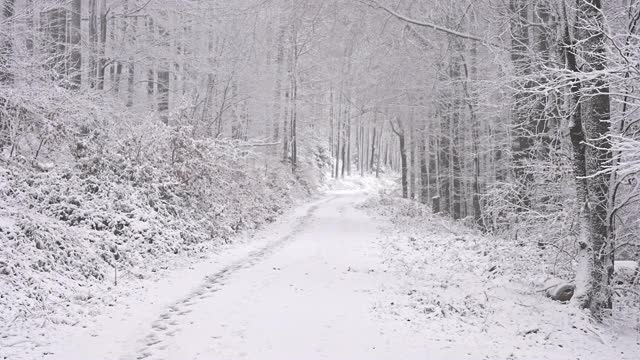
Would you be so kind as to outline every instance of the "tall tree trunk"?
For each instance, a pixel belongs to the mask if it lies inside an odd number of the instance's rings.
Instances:
[[[282,158],[285,162],[289,161],[289,131],[288,127],[291,101],[290,100],[290,87],[285,92],[285,98],[284,115],[282,121],[282,132],[283,136],[282,153]]]
[[[158,83],[156,80],[157,70],[157,64],[152,60],[147,71],[146,77],[147,79],[147,89],[148,101],[150,105],[151,110],[156,110],[156,102],[155,98],[157,93]],[[146,27],[150,37],[153,41],[157,41],[156,34],[155,24],[152,18],[148,17],[146,19]]]
[[[71,76],[71,87],[74,89],[79,89],[82,82],[82,64],[81,33],[82,0],[73,0],[71,4],[71,19],[70,40],[71,54],[69,62],[69,72]]]
[[[135,97],[135,83],[136,75],[135,60],[133,54],[130,54],[128,61],[128,71],[127,94],[127,101],[126,106],[129,107],[133,106]],[[133,24],[131,32],[131,41],[136,43],[136,34],[138,22],[138,18],[136,16],[133,20]]]
[[[406,200],[409,196],[408,175],[408,163],[407,154],[405,133],[403,123],[398,119],[398,128],[396,128],[392,120],[390,121],[392,128],[393,132],[397,135],[399,143],[399,150],[401,170],[401,175],[402,195]]]
[[[5,28],[1,34],[3,36],[0,40],[0,84],[9,84],[13,82],[14,76],[11,70],[11,60],[13,56],[13,36],[12,31],[15,12],[15,0],[5,0],[2,4],[2,20],[5,24]]]
[[[614,250],[613,241],[608,232],[609,177],[602,173],[611,156],[608,136],[610,129],[610,105],[609,86],[605,77],[601,75],[582,82],[582,96],[580,103],[580,114],[586,144],[584,154],[587,179],[586,186],[587,191],[586,202],[588,213],[588,242],[580,244],[589,259],[582,264],[586,267],[578,270],[589,273],[587,282],[578,283],[584,288],[578,294],[583,295],[582,304],[590,309],[593,316],[599,319],[603,316],[604,310],[612,308],[612,297],[610,284],[613,273]],[[602,4],[600,0],[578,0],[576,31],[578,38],[580,55],[585,62],[582,67],[582,72],[603,73],[607,63],[605,43],[607,39],[604,32],[605,20],[602,11]]]
[[[370,164],[369,168],[374,170],[374,165],[376,150],[377,130],[377,111],[374,115],[373,130],[373,134],[371,140],[370,162]]]
[[[280,141],[280,125],[282,114],[282,80],[284,71],[285,55],[285,41],[286,29],[284,17],[282,16],[280,20],[277,44],[276,67],[274,96],[272,128],[273,128],[273,141]]]
[[[126,51],[128,47],[128,42],[127,38],[128,32],[128,19],[124,18],[113,18],[112,23],[112,51],[111,51],[114,63],[114,83],[112,86],[114,94],[118,95],[120,93],[122,74],[124,67],[124,62],[117,55],[116,48],[122,46]],[[127,3],[125,0],[125,14],[127,11]],[[116,34],[116,30],[120,30],[121,34]]]
[[[521,211],[530,206],[530,199],[528,195],[533,180],[528,169],[528,160],[531,156],[530,152],[533,145],[533,136],[536,127],[532,128],[533,121],[529,116],[529,112],[526,106],[526,102],[531,94],[527,90],[530,86],[529,81],[526,77],[531,73],[531,60],[527,55],[530,47],[529,20],[529,0],[510,0],[511,26],[511,61],[514,67],[516,80],[514,86],[516,90],[512,106],[512,124],[514,139],[512,152],[514,163],[514,176],[517,183],[520,203],[517,208]]]
[[[345,132],[346,134],[346,129],[344,129],[343,132],[343,141],[341,153],[342,163],[341,172],[340,177],[344,179],[346,171],[347,158],[346,157],[347,155],[346,151],[348,139],[346,137]],[[343,127],[346,127],[346,122],[343,122]]]
[[[12,30],[13,26],[13,18],[15,14],[15,7],[14,0],[5,0],[1,8],[2,20],[6,25],[6,29],[4,33],[0,33],[0,59],[0,85],[11,85],[14,81],[14,76],[11,69],[11,64],[13,56]],[[11,106],[6,98],[0,96],[0,155],[5,146],[12,142],[11,130],[12,124],[12,117],[5,115],[7,108]]]
[[[430,193],[429,164],[430,158],[428,146],[429,138],[427,131],[427,121],[420,121],[418,137],[418,150],[420,162],[420,201],[424,204],[429,204]]]
[[[451,142],[450,133],[451,123],[450,106],[440,111],[440,137],[438,147],[440,150],[438,158],[438,170],[439,196],[440,210],[450,215],[451,201],[451,183],[450,178],[451,156],[450,152]]]
[[[475,80],[477,75],[477,48],[474,43],[470,50],[470,64],[463,60],[463,67],[465,76],[465,80],[462,82],[470,117],[471,131],[471,143],[473,167],[472,173],[473,181],[471,186],[473,215],[476,224],[484,228],[480,198],[481,198],[481,187],[480,182],[481,170],[481,166],[479,144],[480,125],[476,110],[478,98],[476,92],[471,89],[471,81]]]
[[[157,98],[158,105],[157,109],[160,115],[160,118],[163,123],[168,124],[169,118],[169,93],[171,80],[171,74],[169,70],[165,67],[160,69],[157,74],[158,78],[157,84],[158,96],[158,100]]]
[[[364,175],[365,169],[365,163],[364,159],[367,158],[365,142],[365,131],[363,121],[363,115],[361,114],[358,118],[358,130],[356,136],[357,158],[358,159],[357,164],[358,169],[361,177],[365,176]]]
[[[97,57],[99,46],[99,32],[98,28],[99,20],[97,0],[89,0],[89,53],[88,80],[90,88],[94,88],[97,86],[96,82],[98,70],[98,62]]]
[[[294,45],[293,52],[294,50],[293,59],[291,79],[292,99],[291,122],[291,162],[292,172],[296,171],[298,158],[297,136],[298,108],[297,110],[298,92],[297,69],[298,58],[297,60],[297,49]]]
[[[336,137],[335,160],[335,166],[334,177],[337,179],[339,175],[341,152],[342,134],[341,123],[341,112],[338,108],[337,117]]]
[[[347,113],[348,118],[346,124],[347,128],[346,141],[347,152],[346,159],[347,175],[351,177],[352,157],[352,122],[350,117]]]
[[[409,165],[408,163],[409,171],[409,199],[416,199],[416,173],[415,169],[416,163],[415,138],[414,111],[413,108],[410,112],[408,141],[409,153]]]
[[[172,84],[172,71],[174,67],[173,59],[163,59],[159,65],[157,71],[157,110],[161,121],[165,124],[169,124],[170,100],[170,92]],[[162,43],[171,44],[171,39],[172,33],[170,30],[163,26],[156,24],[157,34],[158,38]],[[170,53],[174,53],[170,45],[168,51]]]
[[[382,122],[380,130],[378,137],[378,153],[376,169],[376,178],[380,178],[380,172],[382,157],[382,151],[383,147],[382,145],[384,129],[384,122]]]
[[[98,54],[97,84],[98,90],[104,90],[105,84],[105,74],[107,65],[106,50],[106,46],[108,34],[108,15],[106,3],[106,0],[101,0],[99,14],[100,36]]]
[[[449,146],[450,154],[450,183],[452,184],[451,199],[451,217],[456,220],[462,217],[463,194],[462,171],[462,158],[460,149],[464,143],[461,138],[461,115],[462,106],[461,93],[456,87],[454,91],[450,116],[449,136],[450,142]],[[457,84],[461,79],[461,68],[459,56],[453,56],[450,68],[450,79]],[[459,45],[457,51],[462,51]]]

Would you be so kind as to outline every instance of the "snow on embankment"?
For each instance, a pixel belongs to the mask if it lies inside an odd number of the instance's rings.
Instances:
[[[544,295],[543,285],[546,278],[565,274],[554,273],[553,253],[549,248],[544,249],[524,241],[505,240],[486,236],[430,212],[428,208],[411,201],[384,196],[370,199],[361,206],[369,212],[383,219],[390,219],[393,226],[386,227],[383,243],[386,261],[397,277],[404,279],[404,285],[389,290],[395,298],[378,306],[381,313],[401,321],[413,322],[419,329],[427,329],[432,336],[428,340],[448,344],[456,359],[609,359],[637,359],[640,337],[640,320],[633,316],[624,308],[605,326],[594,325],[586,313],[572,305],[551,300]],[[466,353],[463,349],[474,349],[473,353]]]
[[[170,266],[171,260],[184,255],[193,256],[226,243],[238,232],[257,228],[276,219],[295,199],[309,195],[315,179],[311,174],[312,170],[301,170],[297,177],[287,167],[277,162],[267,172],[258,158],[233,145],[193,143],[185,146],[182,154],[172,160],[159,157],[137,161],[115,150],[82,157],[66,166],[58,165],[46,170],[29,165],[27,161],[0,164],[0,348],[13,342],[12,337],[23,330],[54,324],[75,324],[81,318],[103,305],[111,303],[111,289],[117,281],[121,288],[128,280],[147,277],[152,273]]]

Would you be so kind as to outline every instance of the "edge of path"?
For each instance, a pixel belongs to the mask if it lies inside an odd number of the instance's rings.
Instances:
[[[162,313],[178,301],[194,296],[212,281],[216,281],[258,261],[287,243],[300,231],[319,206],[343,195],[365,192],[356,190],[336,191],[328,190],[309,201],[293,207],[273,223],[255,232],[239,235],[232,244],[205,253],[197,257],[173,260],[170,267],[143,280],[135,279],[121,283],[114,291],[114,301],[107,306],[92,306],[84,320],[72,326],[66,325],[49,325],[25,335],[25,339],[9,343],[0,353],[0,359],[44,359],[85,360],[86,351],[75,351],[80,348],[89,349],[91,353],[96,355],[92,360],[115,359],[117,348],[132,348],[149,330],[148,326],[158,321]]]

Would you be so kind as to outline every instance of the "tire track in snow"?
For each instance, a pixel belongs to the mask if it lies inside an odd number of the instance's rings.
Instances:
[[[191,307],[212,296],[217,292],[223,289],[225,282],[235,273],[241,270],[250,268],[294,240],[295,236],[303,230],[312,216],[320,206],[339,198],[337,194],[310,207],[307,211],[295,224],[292,230],[286,235],[259,250],[253,252],[243,259],[233,263],[214,274],[207,276],[203,283],[185,297],[168,307],[151,325],[151,331],[142,341],[142,347],[136,352],[135,359],[140,360],[163,359],[157,356],[157,352],[166,350],[165,341],[174,336],[180,331],[180,319],[192,312]]]

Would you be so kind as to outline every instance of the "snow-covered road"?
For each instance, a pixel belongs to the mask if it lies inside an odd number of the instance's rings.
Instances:
[[[515,257],[522,247],[496,239],[491,240],[422,210],[414,203],[371,197],[358,190],[333,191],[311,203],[300,206],[259,232],[247,235],[213,253],[203,253],[199,258],[178,256],[148,279],[129,278],[110,291],[106,308],[103,301],[87,302],[84,320],[70,326],[50,324],[17,337],[0,338],[0,359],[23,360],[135,360],[139,359],[202,360],[299,360],[330,359],[334,360],[407,359],[437,360],[476,359],[566,359],[601,360],[610,358],[635,360],[640,338],[632,326],[596,327],[580,309],[544,298],[530,281],[500,257]],[[503,265],[500,274],[489,271],[495,262]]]
[[[397,280],[385,271],[378,239],[381,235],[375,221],[354,206],[364,199],[363,193],[332,194],[300,210],[264,233],[264,241],[237,249],[218,265],[205,264],[172,275],[167,279],[118,305],[111,312],[84,328],[73,331],[46,348],[47,359],[73,360],[78,359],[163,359],[167,360],[220,359],[430,359],[431,355],[423,335],[402,321],[386,320],[376,314],[375,307],[385,296],[385,287]]]

